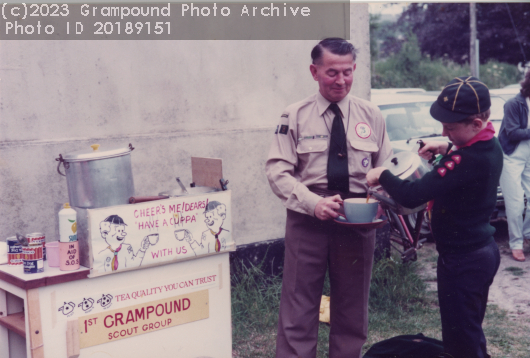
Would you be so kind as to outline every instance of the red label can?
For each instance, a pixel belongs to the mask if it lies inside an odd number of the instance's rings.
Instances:
[[[37,232],[35,233],[27,234],[26,237],[30,246],[35,245],[43,245],[43,260],[46,260],[46,252],[45,241],[45,237],[44,233]]]
[[[43,245],[32,245],[30,246],[26,246],[22,247],[23,262],[24,268],[24,273],[39,273],[44,271],[43,256]]]
[[[7,249],[8,265],[12,266],[23,265],[22,245],[20,245],[15,235],[6,239],[7,247]]]

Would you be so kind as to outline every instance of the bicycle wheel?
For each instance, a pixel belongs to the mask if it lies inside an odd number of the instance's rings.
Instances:
[[[431,230],[429,216],[427,210],[424,213],[424,219],[422,225],[420,229],[420,238],[426,238],[430,242],[434,241]],[[406,222],[407,227],[412,234],[415,230],[417,219],[417,212],[409,215],[404,216],[405,224]]]

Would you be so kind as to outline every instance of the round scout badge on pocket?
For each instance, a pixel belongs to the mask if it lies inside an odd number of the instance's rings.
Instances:
[[[371,134],[371,129],[369,125],[367,123],[361,122],[362,123],[358,123],[355,128],[356,133],[360,138],[364,139],[368,138]]]

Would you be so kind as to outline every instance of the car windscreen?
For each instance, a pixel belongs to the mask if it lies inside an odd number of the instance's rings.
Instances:
[[[491,97],[491,108],[490,120],[502,120],[504,115],[504,106],[505,102],[502,98],[496,97]]]
[[[412,137],[427,136],[433,134],[437,134],[441,135],[443,129],[441,123],[432,118],[430,114],[430,108],[433,101],[428,102],[421,102],[397,104],[381,105],[379,107],[382,113],[386,123],[387,132],[389,136],[390,141],[406,140]]]

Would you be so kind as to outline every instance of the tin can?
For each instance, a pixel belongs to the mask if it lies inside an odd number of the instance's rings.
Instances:
[[[8,264],[8,265],[12,266],[23,265],[22,245],[20,245],[16,237],[17,236],[13,236],[6,239],[7,246]]]
[[[37,232],[35,233],[27,234],[26,237],[30,246],[37,245],[43,245],[43,260],[47,260],[46,254],[45,237],[44,233]]]
[[[26,246],[22,247],[23,261],[24,269],[24,273],[30,274],[31,273],[39,273],[44,271],[43,256],[43,245],[32,245],[30,246]]]

